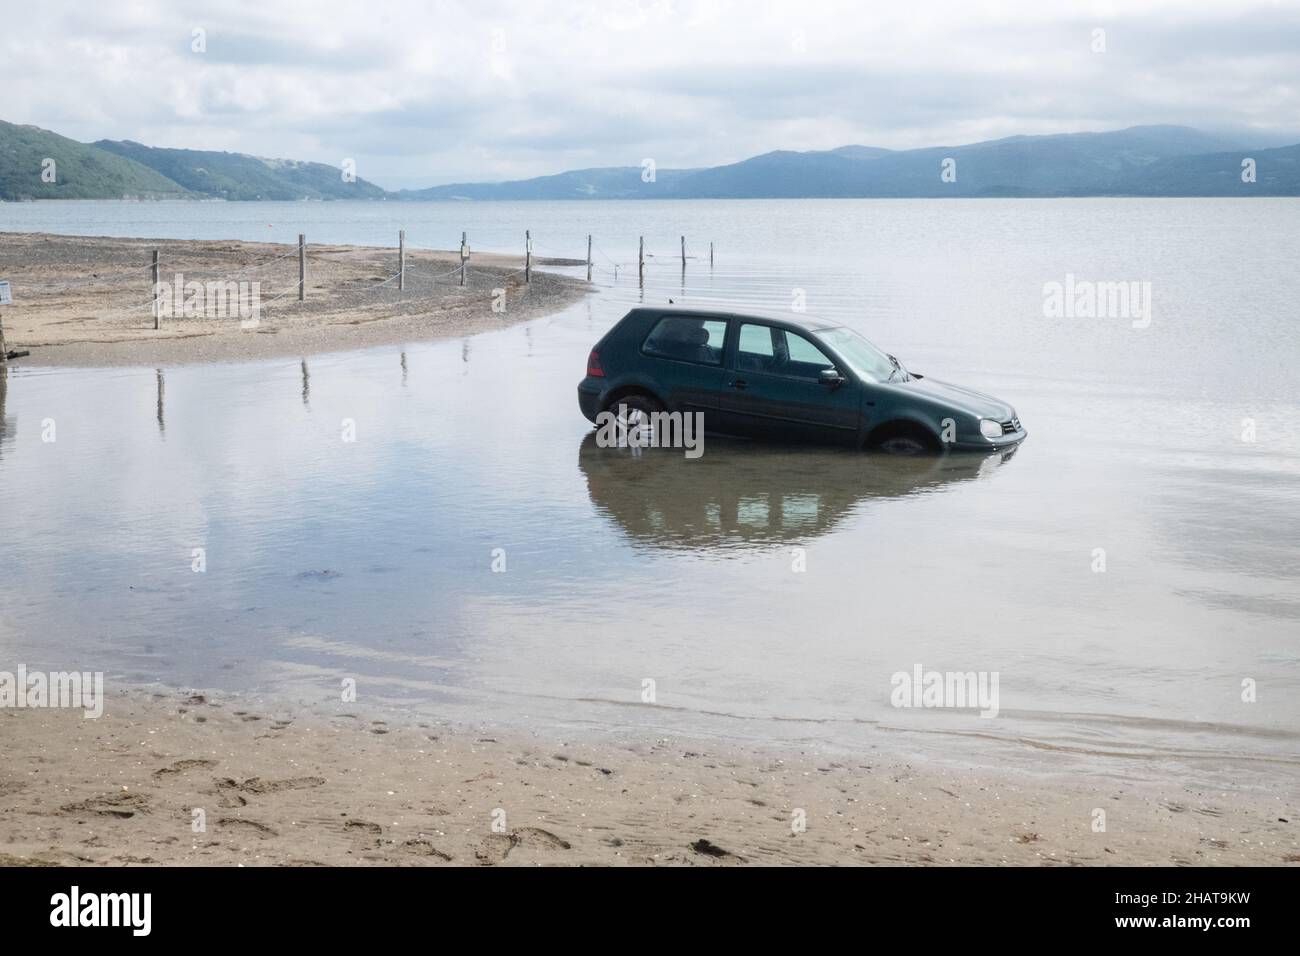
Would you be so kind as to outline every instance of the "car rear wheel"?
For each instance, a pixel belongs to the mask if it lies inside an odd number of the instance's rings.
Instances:
[[[633,393],[617,399],[610,403],[608,410],[614,413],[621,433],[625,435],[631,431],[651,427],[651,416],[665,409],[653,396],[643,393]]]

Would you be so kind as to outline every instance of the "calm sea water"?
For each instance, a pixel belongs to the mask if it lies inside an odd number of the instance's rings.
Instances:
[[[1060,760],[1136,774],[1159,768],[1240,779],[1244,768],[1291,774],[1300,742],[1300,275],[1300,204],[1293,200],[878,201],[463,204],[190,204],[44,203],[0,206],[0,229],[88,234],[318,241],[392,244],[400,227],[414,245],[451,248],[465,229],[478,250],[516,251],[531,228],[538,253],[581,257],[595,235],[598,294],[559,315],[463,340],[251,364],[103,370],[14,368],[7,377],[0,438],[0,662],[106,671],[113,681],[225,688],[329,706],[347,676],[366,700],[467,720],[549,729],[685,731],[857,751],[909,749],[986,762]],[[984,389],[1015,404],[1031,438],[1010,458],[915,461],[707,441],[702,459],[596,449],[573,393],[590,346],[633,302],[674,300],[787,309],[797,302],[853,325],[923,374]],[[998,673],[1000,715],[891,707],[892,674],[923,669]],[[1151,320],[1044,317],[1044,283],[1078,280],[1150,282]],[[638,236],[652,253],[644,292],[634,282]],[[206,572],[192,571],[193,548],[206,549]],[[343,419],[356,421],[356,442],[341,441]]]

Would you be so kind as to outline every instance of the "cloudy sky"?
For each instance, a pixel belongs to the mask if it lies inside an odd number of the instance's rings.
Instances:
[[[388,188],[525,177],[596,165],[637,165],[652,157],[661,168],[719,164],[773,149],[817,149],[855,143],[893,147],[947,145],[1000,136],[1169,123],[1255,131],[1264,145],[1300,140],[1300,4],[1290,0],[1137,0],[1099,3],[1056,0],[855,2],[733,0],[469,0],[460,4],[434,0],[103,0],[99,2],[0,0],[7,26],[0,41],[0,119],[43,126],[80,140],[131,139],[151,145],[228,150],[332,163],[354,157],[359,175]]]

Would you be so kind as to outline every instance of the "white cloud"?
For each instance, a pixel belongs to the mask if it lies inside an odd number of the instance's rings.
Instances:
[[[609,0],[561,3],[504,0],[470,3],[407,0],[201,3],[140,0],[96,6],[49,0],[36,10],[15,0],[0,0],[15,28],[0,43],[0,118],[41,125],[80,139],[128,138],[155,145],[215,148],[332,162],[355,156],[360,175],[390,187],[459,180],[512,178],[592,165],[633,165],[652,155],[662,167],[716,164],[776,148],[827,148],[850,142],[897,147],[963,142],[993,136],[1172,122],[1292,133],[1300,120],[1300,12],[1265,0],[1056,4],[1034,0],[886,3]],[[1095,27],[1106,29],[1107,53],[1089,50]],[[207,33],[207,53],[190,52],[192,30]]]

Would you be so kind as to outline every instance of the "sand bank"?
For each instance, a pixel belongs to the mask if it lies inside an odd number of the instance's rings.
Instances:
[[[537,270],[525,284],[522,257],[473,253],[464,287],[458,285],[459,254],[408,248],[404,291],[392,277],[399,271],[397,250],[355,246],[309,244],[305,301],[297,301],[298,261],[296,245],[229,241],[189,241],[0,233],[0,278],[12,282],[14,304],[0,309],[9,350],[31,350],[23,365],[153,365],[285,357],[475,334],[551,313],[581,298],[590,288],[584,281]],[[168,290],[189,283],[244,283],[245,302],[256,283],[260,307],[255,328],[228,301],[203,316],[165,315],[160,331],[153,328],[151,261],[153,249],[160,250],[160,278]],[[534,266],[574,264],[536,257]],[[179,292],[171,300],[183,306]]]
[[[913,764],[866,755],[848,759],[675,738],[571,740],[545,733],[523,736],[417,721],[398,723],[358,711],[325,715],[282,712],[239,697],[137,690],[110,696],[103,718],[84,719],[80,710],[0,709],[5,758],[0,767],[0,864],[81,864],[742,865],[767,864],[1273,865],[1298,862],[1296,792],[1200,790],[1185,783],[1143,784],[1097,776],[1043,776]],[[1105,831],[1094,829],[1098,810],[1105,810]]]

